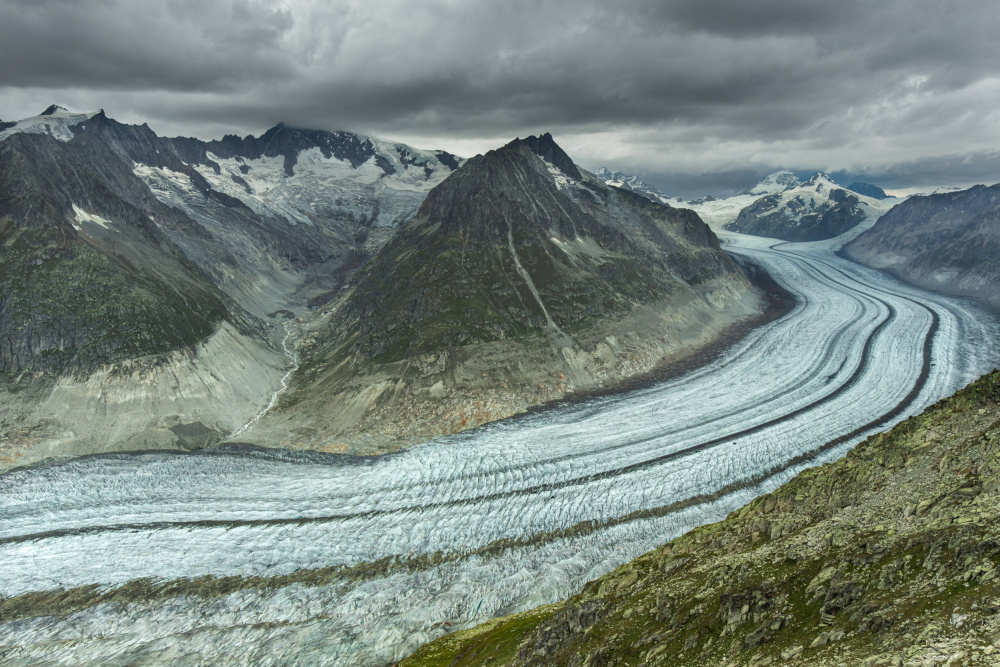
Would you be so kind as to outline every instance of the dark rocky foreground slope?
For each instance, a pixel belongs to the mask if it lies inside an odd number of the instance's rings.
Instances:
[[[594,667],[617,665],[721,666],[796,665],[997,665],[1000,661],[1000,591],[997,586],[1000,548],[1000,373],[996,371],[887,432],[866,439],[839,461],[805,471],[774,492],[757,499],[719,523],[701,527],[591,583],[580,594],[564,602],[493,621],[430,643],[400,665],[407,667],[493,665],[569,665]]]
[[[869,230],[843,248],[843,254],[854,260],[872,267],[885,270],[907,281],[929,289],[960,295],[976,296],[985,299],[995,308],[1000,308],[1000,185],[987,186],[979,185],[967,190],[913,197],[895,207],[885,215]]]
[[[345,292],[310,326],[303,340],[300,369],[288,394],[251,436],[254,442],[364,451],[379,450],[478,425],[579,390],[599,387],[651,369],[660,361],[712,340],[724,328],[759,311],[761,302],[735,264],[720,249],[716,237],[695,213],[658,204],[636,194],[608,186],[592,175],[581,172],[548,135],[519,140],[471,160],[430,192],[415,218],[403,226],[377,256],[360,270]]]

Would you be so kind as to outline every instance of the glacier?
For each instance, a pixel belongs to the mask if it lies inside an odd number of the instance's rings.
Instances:
[[[0,477],[0,603],[70,590],[76,606],[56,614],[47,608],[0,617],[0,662],[12,665],[69,663],[390,665],[430,639],[493,617],[566,598],[589,581],[692,528],[719,519],[806,468],[838,458],[861,439],[920,411],[997,364],[1000,321],[971,302],[931,294],[839,257],[832,242],[795,244],[722,232],[726,251],[765,270],[797,299],[787,316],[754,330],[706,365],[674,378],[623,393],[574,401],[376,458],[237,448],[191,453],[107,454],[11,471]],[[99,595],[144,584],[153,592],[122,601],[102,601]],[[218,577],[231,577],[219,591],[206,594]]]

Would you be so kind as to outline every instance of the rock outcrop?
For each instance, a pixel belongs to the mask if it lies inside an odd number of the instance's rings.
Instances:
[[[672,667],[715,665],[995,665],[1000,657],[1000,595],[997,588],[1000,546],[1000,371],[995,371],[886,433],[871,436],[839,461],[805,471],[773,493],[758,498],[720,523],[701,527],[591,583],[572,599],[454,633],[426,646],[400,664],[407,667],[430,665],[668,665]]]

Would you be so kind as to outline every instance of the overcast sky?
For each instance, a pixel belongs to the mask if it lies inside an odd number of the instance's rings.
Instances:
[[[435,0],[0,0],[0,119],[9,120],[35,115],[53,102],[75,110],[103,109],[123,122],[147,122],[160,134],[217,138],[226,133],[259,133],[279,121],[301,126],[353,130],[471,156],[517,137],[549,130],[577,162],[591,170],[603,165],[637,173],[682,197],[744,189],[758,176],[783,167],[798,171],[823,170],[893,188],[1000,181],[1000,9],[995,0],[658,0],[582,2]]]

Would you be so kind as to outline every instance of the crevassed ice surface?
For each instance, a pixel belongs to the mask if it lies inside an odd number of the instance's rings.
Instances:
[[[570,404],[424,444],[394,456],[366,460],[292,454],[109,455],[9,473],[0,478],[0,590],[3,596],[95,584],[110,588],[144,577],[166,581],[205,575],[259,575],[277,583],[294,571],[394,560],[410,564],[383,574],[246,590],[208,600],[194,595],[89,607],[63,616],[24,618],[0,623],[0,656],[6,664],[80,663],[385,664],[405,656],[423,642],[480,620],[568,597],[592,579],[696,526],[722,518],[754,497],[775,488],[805,467],[837,458],[860,440],[944,398],[997,363],[997,320],[971,303],[926,293],[834,256],[829,244],[779,244],[773,240],[731,235],[727,249],[759,264],[798,298],[798,305],[782,319],[757,329],[707,366],[646,389]],[[722,491],[711,503],[675,504]]]

